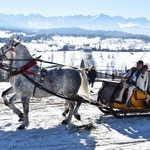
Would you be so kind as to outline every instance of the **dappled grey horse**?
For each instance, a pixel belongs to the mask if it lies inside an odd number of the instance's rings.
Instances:
[[[4,103],[13,110],[13,112],[19,116],[22,123],[18,128],[19,129],[23,129],[29,125],[28,112],[29,114],[29,102],[30,98],[34,96],[36,98],[42,98],[52,96],[52,94],[53,93],[72,100],[67,100],[67,101],[69,105],[69,114],[68,116],[62,123],[66,124],[70,122],[73,114],[77,119],[81,118],[77,112],[81,103],[79,99],[81,97],[77,94],[81,86],[83,94],[83,95],[87,97],[89,96],[88,83],[86,75],[84,71],[71,68],[72,67],[59,67],[51,68],[48,70],[42,69],[37,65],[36,64],[37,59],[33,59],[26,46],[25,46],[18,41],[13,39],[14,38],[10,38],[10,41],[3,46],[0,51],[1,58],[7,60],[10,64],[8,65],[11,65],[11,70],[9,79],[12,87],[11,87],[2,93],[2,96],[4,100]],[[23,108],[23,114],[12,102],[16,99],[21,99],[22,104]],[[15,93],[8,101],[6,97],[6,96],[11,93]],[[51,91],[53,92],[51,93],[48,92],[43,90],[40,86],[43,87],[47,90]],[[77,99],[78,99],[76,109],[75,107],[75,103]],[[34,82],[38,84],[34,84],[34,83]]]

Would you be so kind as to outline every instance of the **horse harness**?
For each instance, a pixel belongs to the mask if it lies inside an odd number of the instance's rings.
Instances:
[[[38,60],[41,61],[40,58],[41,56],[38,57],[33,59],[25,65],[23,67],[19,68],[18,68],[14,71],[10,71],[10,69],[5,69],[1,64],[0,69],[6,70],[4,71],[10,72],[9,77],[17,76],[17,75],[21,74],[32,83],[35,85],[33,92],[33,96],[35,96],[36,87],[37,88],[39,88],[51,94],[60,98],[67,99],[65,100],[80,102],[85,103],[89,103],[96,106],[100,107],[103,106],[99,103],[95,101],[91,101],[89,98],[88,100],[83,98],[84,97],[79,96],[78,99],[72,98],[68,98],[63,96],[63,93],[59,93],[57,94],[44,87],[43,88],[43,83],[45,79],[47,72],[47,70],[43,68],[40,72],[41,76],[39,82],[34,81],[33,79],[28,76],[30,75],[34,75],[34,72],[29,72],[28,69],[32,67],[36,64]],[[5,54],[9,51],[10,51],[10,54],[16,46],[20,44],[19,42],[17,43],[10,48],[9,49],[9,50],[5,52],[4,53],[3,48],[1,48],[2,50],[3,55],[0,57],[3,58],[3,56],[7,60],[13,61],[13,59],[11,60],[7,58]],[[13,67],[12,69],[14,69]]]
[[[20,68],[15,70],[15,71],[10,72],[9,77],[10,78],[18,75],[21,74],[32,83],[35,85],[33,92],[33,96],[35,96],[36,88],[38,88],[44,90],[44,91],[49,93],[60,98],[61,98],[71,101],[75,101],[79,102],[77,101],[84,103],[89,103],[89,100],[83,99],[81,96],[80,99],[76,99],[64,97],[62,93],[59,93],[57,94],[44,87],[43,88],[43,83],[45,79],[47,72],[47,70],[43,68],[44,69],[41,69],[40,73],[41,75],[39,81],[39,82],[34,81],[33,79],[28,76],[30,75],[34,75],[34,72],[29,72],[28,69],[35,65],[38,60],[40,57],[40,56],[38,57],[34,59],[33,59],[25,65],[24,66]],[[1,69],[5,70],[5,71],[9,72],[11,70],[7,70],[1,67]],[[91,104],[93,103],[94,105],[98,105],[95,102],[91,102]]]
[[[31,82],[31,80],[35,81],[29,77],[28,75],[35,75],[35,73],[33,72],[29,72],[28,69],[32,67],[36,64],[38,60],[41,56],[38,57],[32,60],[28,63],[19,69],[12,72],[11,71],[9,77],[17,76],[17,75],[21,74]],[[33,94],[33,98],[35,95],[36,89],[37,87],[41,89],[42,86],[46,76],[47,72],[47,70],[43,68],[41,69],[40,70],[40,76],[41,74],[39,81],[40,82],[34,82],[35,88],[34,86]],[[30,78],[30,80],[28,79]]]
[[[33,59],[25,65],[23,67],[19,68],[16,69],[15,68],[9,69],[5,69],[3,65],[1,63],[0,69],[2,69],[8,72],[9,72],[9,78],[16,76],[20,74],[21,74],[32,83],[35,85],[33,92],[33,96],[35,96],[35,92],[37,87],[49,93],[58,97],[63,98],[67,100],[72,100],[73,102],[73,99],[67,98],[61,95],[59,95],[51,91],[46,88],[43,87],[43,83],[45,79],[47,71],[47,70],[43,68],[43,70],[42,68],[40,72],[41,76],[39,82],[34,81],[33,79],[28,76],[30,75],[34,75],[34,72],[29,72],[28,69],[34,66],[37,62],[41,56],[38,57]],[[14,61],[9,59],[8,59],[5,54],[10,51],[13,51],[16,46],[20,44],[18,43],[14,44],[16,45],[12,45],[11,49],[10,47],[5,53],[2,47],[1,49],[2,51],[3,56],[2,54],[1,59],[4,58],[7,60],[12,61]],[[14,71],[10,71],[13,69],[15,69],[16,70]]]

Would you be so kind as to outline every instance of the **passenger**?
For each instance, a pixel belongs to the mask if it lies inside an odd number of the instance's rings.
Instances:
[[[150,96],[150,70],[149,68],[148,73],[149,79],[147,92]]]
[[[134,74],[136,75],[134,75],[135,77],[133,78],[134,84],[130,86],[129,85],[127,100],[126,99],[126,104],[127,106],[131,106],[130,96],[131,97],[133,93],[133,90],[138,89],[144,93],[148,92],[147,91],[148,83],[148,79],[149,79],[147,70],[148,68],[145,64],[143,67],[142,63],[137,65],[137,70]]]
[[[131,77],[132,77],[134,73],[137,69],[136,67],[132,67],[131,69],[127,71],[125,75],[121,80],[121,81],[123,85],[123,86],[119,94],[119,96],[116,100],[116,101],[121,102],[122,102],[122,98],[125,90],[130,86],[129,82]]]
[[[121,102],[122,102],[122,99],[125,89],[129,88],[129,86],[135,85],[136,81],[137,78],[142,70],[143,66],[143,61],[139,60],[137,63],[137,66],[136,67],[132,67],[126,74],[124,78],[122,79],[123,85],[123,87],[120,92],[119,95],[118,99],[116,99],[116,101]]]
[[[143,72],[144,74],[147,70],[148,72],[148,66],[147,65],[143,65],[143,70],[142,68]]]
[[[145,107],[150,108],[150,70],[149,68],[148,73],[149,78],[148,82],[147,95],[147,97],[143,104],[145,105],[143,106],[147,106]]]

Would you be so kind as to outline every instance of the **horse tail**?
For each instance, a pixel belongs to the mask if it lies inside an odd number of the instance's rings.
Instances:
[[[81,84],[80,88],[82,89],[83,95],[87,97],[88,99],[89,97],[89,86],[87,77],[86,73],[82,70],[78,70],[80,74],[81,78]]]

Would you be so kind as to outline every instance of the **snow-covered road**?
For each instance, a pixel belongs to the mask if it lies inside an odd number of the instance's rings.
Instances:
[[[30,123],[29,127],[25,130],[20,131],[15,129],[19,126],[18,118],[12,111],[3,104],[1,99],[0,106],[0,150],[71,150],[107,150],[105,149],[112,150],[128,150],[126,149],[135,150],[145,150],[150,149],[150,118],[146,117],[137,117],[133,118],[117,119],[110,115],[106,116],[96,107],[88,104],[83,104],[80,108],[79,112],[81,115],[81,121],[78,121],[73,118],[72,123],[66,126],[61,124],[61,122],[64,118],[61,114],[64,109],[64,100],[51,96],[53,97],[42,99],[36,99],[31,100],[30,107],[30,111],[29,115]],[[95,101],[97,97],[97,92],[101,84],[97,82],[94,88],[94,94],[91,94],[91,99],[92,97]],[[8,83],[0,83],[0,91],[1,91],[8,87]],[[15,103],[18,107],[22,108],[20,103]],[[89,124],[89,128],[87,127]]]

